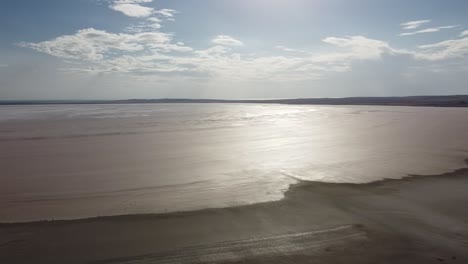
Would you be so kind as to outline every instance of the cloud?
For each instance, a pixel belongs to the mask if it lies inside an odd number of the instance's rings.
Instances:
[[[418,20],[416,21],[410,21],[402,23],[400,25],[402,28],[403,29],[407,30],[419,28],[423,24],[431,22],[431,20]]]
[[[0,67],[8,67],[10,65],[6,64],[0,64]]]
[[[138,17],[147,17],[153,14],[154,10],[153,8],[149,7],[142,6],[138,4],[132,3],[117,3],[122,1],[118,1],[109,7],[112,9],[116,11],[118,11],[126,15],[127,16],[140,18]]]
[[[416,52],[414,55],[415,58],[423,60],[431,60],[431,61],[452,59],[459,58],[464,58],[468,53],[468,37],[460,39],[448,40],[440,42],[434,44],[422,45],[418,47],[421,51]]]
[[[150,17],[146,20],[157,23],[159,23],[163,21],[159,18],[157,16],[161,16],[168,20],[174,21],[174,16],[178,11],[171,9],[163,9],[157,10],[151,7],[140,5],[147,3],[152,3],[154,0],[113,0],[109,7],[114,10],[122,13],[130,17],[143,18]],[[149,17],[153,15],[157,15],[155,16]]]
[[[450,26],[445,26],[430,28],[428,28],[421,30],[410,32],[401,33],[400,36],[408,36],[425,33],[439,32],[441,30],[446,29],[450,29],[455,28],[461,26],[459,25],[448,25]]]
[[[90,28],[77,31],[75,35],[66,35],[47,41],[36,43],[21,42],[18,45],[22,47],[26,47],[60,58],[73,59],[91,61],[95,61],[104,59],[109,56],[115,56],[114,52],[129,53],[133,53],[145,51],[158,52],[183,51],[192,50],[188,47],[182,46],[172,43],[172,35],[160,32],[147,32],[132,34],[126,34],[122,33],[118,34],[106,32],[106,31]]]
[[[156,23],[161,23],[162,21],[160,18],[156,17],[151,17],[146,19],[148,20],[148,21]]]
[[[160,9],[162,10],[157,10],[153,12],[156,14],[157,14],[161,15],[165,17],[172,18],[177,12],[176,10],[170,9]]]
[[[135,33],[152,32],[158,32],[158,30],[162,28],[162,24],[158,23],[148,22],[139,22],[141,23],[131,25],[125,28],[124,31],[131,33]]]
[[[305,53],[305,51],[291,48],[285,47],[287,46],[277,45],[279,46],[275,46],[275,48],[283,51],[290,52],[296,52]]]
[[[468,30],[464,30],[466,31],[461,32],[459,36],[461,37],[468,36]]]
[[[133,17],[145,17],[125,29],[126,33],[115,33],[91,28],[79,30],[73,34],[63,35],[49,40],[38,42],[20,42],[19,46],[31,49],[63,59],[66,66],[60,69],[67,72],[93,74],[116,74],[137,77],[148,76],[166,78],[190,78],[247,81],[245,80],[292,81],[313,80],[325,78],[332,73],[341,73],[349,71],[357,64],[364,62],[378,61],[387,56],[403,56],[409,60],[441,60],[455,58],[463,58],[468,52],[468,38],[452,40],[420,46],[415,52],[394,48],[388,42],[359,35],[340,37],[332,36],[322,39],[322,43],[328,46],[327,51],[315,52],[293,49],[282,45],[275,48],[287,52],[280,54],[240,54],[235,47],[244,46],[244,42],[227,35],[217,35],[212,41],[214,46],[203,49],[194,49],[175,39],[174,34],[160,31],[163,21],[172,20],[177,11],[170,9],[156,10],[152,8],[146,13],[137,8],[130,11],[126,5],[133,5],[145,8],[143,4],[152,2],[152,0],[120,0],[111,2],[111,9],[120,5],[120,12]],[[411,32],[407,34],[415,34],[438,31],[444,29],[457,27],[453,25]],[[404,26],[415,28],[427,21],[411,21],[415,22]]]
[[[186,46],[181,42],[173,42],[173,35],[160,32],[149,32],[130,34],[118,34],[90,28],[81,30],[72,35],[65,35],[51,40],[35,43],[22,42],[18,45],[61,58],[76,60],[70,66],[62,68],[63,71],[96,74],[109,74],[113,73],[126,74],[134,76],[157,76],[166,77],[176,75],[180,77],[207,78],[242,81],[249,80],[291,81],[319,79],[332,72],[345,72],[350,70],[354,62],[359,61],[380,60],[384,54],[395,54],[401,52],[390,47],[388,43],[360,36],[341,37],[326,37],[323,42],[336,48],[332,52],[312,53],[308,52],[290,56],[284,56],[245,54],[234,53],[231,47],[242,45],[241,42],[231,37],[221,35],[216,38],[217,45],[206,49],[196,50]]]
[[[393,49],[387,42],[379,40],[371,39],[363,36],[359,36],[344,37],[346,38],[329,37],[322,40],[323,42],[345,49],[339,52],[328,53],[327,56],[331,56],[337,58],[350,58],[359,60],[376,59],[380,58],[384,53],[394,54],[401,53],[405,53],[404,51],[400,50]]]
[[[314,80],[325,78],[331,73],[341,73],[351,71],[355,62],[366,62],[382,60],[384,56],[405,56],[409,59],[415,59],[419,61],[443,61],[456,58],[464,58],[468,53],[468,38],[444,41],[438,43],[419,46],[417,51],[410,51],[395,49],[386,42],[361,36],[335,37],[323,38],[322,42],[334,48],[328,52],[313,53],[307,52],[289,56],[242,54],[235,53],[230,46],[218,45],[206,49],[194,50],[180,42],[173,43],[172,35],[163,33],[155,34],[144,33],[132,34],[115,34],[93,29],[79,30],[76,34],[64,36],[48,41],[36,43],[23,43],[19,45],[62,58],[80,60],[61,70],[72,72],[78,72],[94,74],[109,74],[116,73],[134,76],[149,76],[167,78],[178,76],[177,78],[199,78],[239,81],[251,80],[286,81]]]
[[[134,33],[149,32],[156,31],[162,28],[165,21],[174,21],[174,19],[169,17],[169,18],[163,15],[163,19],[160,18],[156,16],[153,16],[149,17],[142,21],[140,21],[136,24],[133,24],[125,28],[124,31]],[[153,12],[154,15],[158,15],[158,10],[157,10]],[[174,14],[177,11],[173,11]]]
[[[214,44],[226,46],[244,46],[244,44],[240,41],[232,37],[225,35],[217,35],[212,41]]]
[[[117,4],[134,4],[149,3],[153,2],[153,0],[114,0],[113,2]]]
[[[269,56],[243,55],[235,53],[228,47],[219,45],[205,50],[195,52],[197,56],[184,59],[190,61],[192,65],[197,65],[198,70],[206,72],[210,72],[210,76],[214,76],[217,78],[237,80],[259,80],[292,81],[318,79],[322,78],[330,73],[337,72],[345,72],[350,70],[355,61],[380,60],[384,54],[393,54],[400,51],[391,48],[386,42],[370,39],[363,36],[351,36],[342,38],[330,37],[323,39],[323,42],[335,47],[335,50],[331,52],[313,53],[302,53],[291,56]],[[279,46],[280,49],[285,46]]]

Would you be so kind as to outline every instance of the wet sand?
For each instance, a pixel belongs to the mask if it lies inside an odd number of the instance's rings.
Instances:
[[[408,177],[400,180],[386,180],[365,184],[345,184],[302,182],[291,187],[283,200],[258,204],[218,209],[210,209],[188,212],[151,215],[116,216],[80,220],[6,224],[0,225],[0,263],[468,263],[468,176],[468,168],[440,175]]]

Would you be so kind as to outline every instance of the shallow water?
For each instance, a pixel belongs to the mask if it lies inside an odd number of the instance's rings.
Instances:
[[[153,213],[239,205],[281,199],[285,190],[298,179],[317,181],[362,183],[387,178],[400,178],[410,174],[435,174],[447,172],[464,166],[464,159],[468,157],[468,109],[365,106],[313,106],[230,104],[148,104],[144,105],[65,105],[43,106],[0,106],[0,222],[82,218],[107,215]]]

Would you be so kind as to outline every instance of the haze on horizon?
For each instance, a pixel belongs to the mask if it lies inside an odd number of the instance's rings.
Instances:
[[[50,1],[4,0],[0,13],[0,100],[45,99],[113,99],[136,98],[265,98],[376,96],[467,94],[468,50],[468,2],[463,0],[446,1],[426,0],[405,1],[361,0],[357,1],[335,0],[204,0],[104,0]]]

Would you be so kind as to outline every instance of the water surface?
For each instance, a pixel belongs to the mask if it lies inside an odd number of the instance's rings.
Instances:
[[[305,106],[238,104],[145,104],[141,105],[64,105],[42,106],[0,106],[0,222],[82,218],[107,215],[154,213],[240,205],[281,199],[285,190],[298,179],[316,181],[361,183],[389,178],[400,178],[410,174],[435,174],[447,172],[464,166],[464,160],[468,155],[468,109],[450,108],[359,106]]]

